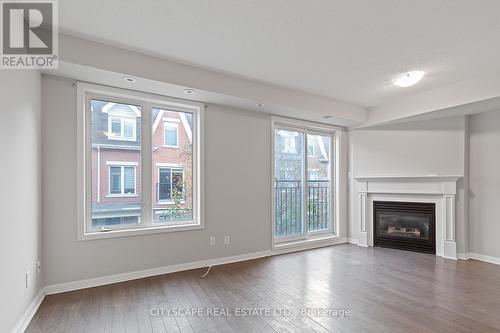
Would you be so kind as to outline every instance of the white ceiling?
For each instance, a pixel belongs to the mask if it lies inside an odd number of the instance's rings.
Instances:
[[[500,71],[500,0],[376,0],[272,0],[181,0],[152,0],[148,1],[126,0],[60,0],[59,5],[60,28],[62,32],[212,69],[369,107],[379,105],[401,97],[432,89],[482,73]],[[419,68],[427,72],[422,82],[413,87],[404,89],[392,86],[390,82],[394,74]]]

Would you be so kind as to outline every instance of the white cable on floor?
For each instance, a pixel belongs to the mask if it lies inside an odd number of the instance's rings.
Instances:
[[[209,266],[205,274],[200,277],[202,279],[206,277],[210,271],[212,267],[213,266]]]

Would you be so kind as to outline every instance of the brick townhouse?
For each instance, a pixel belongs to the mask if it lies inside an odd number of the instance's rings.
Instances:
[[[143,119],[140,108],[133,105],[119,104],[104,101],[92,100],[91,132],[92,138],[92,223],[94,227],[114,226],[140,222],[142,197],[141,160],[141,128]],[[153,165],[152,176],[153,221],[157,223],[168,223],[190,218],[192,213],[192,159],[191,155],[192,133],[192,114],[158,109],[152,109],[151,122],[153,127],[152,150]]]

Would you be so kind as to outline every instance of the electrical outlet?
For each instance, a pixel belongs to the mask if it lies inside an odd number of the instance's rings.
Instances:
[[[26,289],[29,288],[30,281],[31,277],[31,271],[27,271],[25,274],[25,287]]]
[[[216,244],[216,240],[215,236],[210,236],[209,243],[210,246],[215,246]]]
[[[41,269],[41,263],[39,259],[36,263],[37,275],[38,276],[40,275]]]
[[[224,243],[225,245],[229,245],[230,243],[230,236],[228,235],[227,234],[224,238]]]

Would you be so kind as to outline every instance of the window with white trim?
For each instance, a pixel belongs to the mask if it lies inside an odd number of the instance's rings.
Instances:
[[[137,118],[135,117],[116,116],[108,115],[108,140],[116,140],[135,141],[137,136]]]
[[[158,201],[161,203],[171,203],[174,198],[178,197],[183,201],[184,191],[184,171],[183,167],[158,167],[158,192],[157,190]]]
[[[136,191],[136,166],[115,165],[111,164],[109,166],[109,196],[120,196],[135,195]]]
[[[165,146],[174,147],[178,147],[178,123],[166,122],[164,124],[164,144]]]
[[[203,106],[197,103],[89,84],[78,83],[78,94],[82,109],[79,125],[79,164],[79,185],[81,196],[79,207],[80,214],[79,239],[107,238],[128,235],[197,229],[203,227],[201,193],[202,186],[201,171],[202,166],[201,139]],[[174,150],[169,147],[179,148]]]

